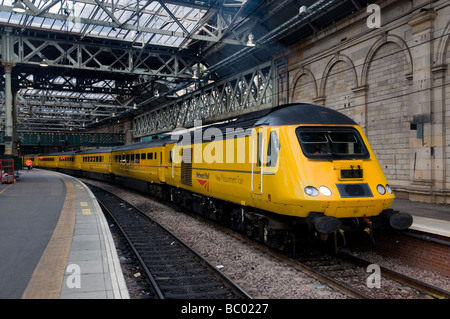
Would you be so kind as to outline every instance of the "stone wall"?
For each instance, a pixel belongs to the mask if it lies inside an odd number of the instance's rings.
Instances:
[[[310,102],[335,109],[351,117],[362,126],[388,179],[399,197],[429,202],[450,203],[450,76],[450,47],[450,1],[400,0],[377,1],[380,9],[381,28],[369,28],[367,22],[371,13],[363,9],[348,18],[337,22],[331,27],[320,31],[293,46],[289,47],[274,59],[288,61],[287,67],[279,69],[280,80],[285,78],[288,71],[289,84],[284,83],[280,88],[288,88],[288,92],[280,90],[280,104],[286,102]]]

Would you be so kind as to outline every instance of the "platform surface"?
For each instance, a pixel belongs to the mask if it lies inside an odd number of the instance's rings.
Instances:
[[[430,233],[450,238],[450,205],[444,205],[416,202],[399,199],[395,199],[392,208],[401,212],[410,213],[413,217],[413,225],[408,229]]]
[[[125,299],[129,297],[112,237],[102,211],[91,192],[82,182],[68,175],[37,169],[21,171],[20,179],[15,184],[0,184],[0,191],[0,287],[0,298],[5,299],[66,299],[71,298]]]

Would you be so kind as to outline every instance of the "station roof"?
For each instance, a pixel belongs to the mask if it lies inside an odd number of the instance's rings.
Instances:
[[[199,77],[212,81],[224,78],[267,61],[283,48],[302,39],[366,6],[369,1],[361,0],[340,1],[336,0],[163,0],[156,1],[134,0],[0,0],[0,25],[2,41],[2,61],[13,61],[17,63],[13,70],[13,88],[18,89],[17,96],[19,131],[78,131],[125,116],[134,115],[179,96],[198,81]],[[4,101],[4,80],[2,76],[0,99]],[[298,10],[305,5],[309,10],[301,15]],[[14,10],[21,5],[24,11],[18,13]],[[249,46],[250,37],[257,46]],[[47,63],[48,67],[42,67],[40,63]],[[4,109],[0,108],[0,115],[4,115]]]

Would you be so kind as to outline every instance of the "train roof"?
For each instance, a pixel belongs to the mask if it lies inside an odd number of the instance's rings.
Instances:
[[[114,147],[106,147],[108,148],[104,148],[92,149],[84,150],[78,153],[79,154],[81,155],[86,154],[90,154],[107,153],[111,153],[113,151]]]
[[[112,152],[124,151],[147,148],[153,147],[164,146],[171,143],[175,143],[177,141],[172,141],[170,137],[164,137],[164,138],[152,140],[150,141],[140,142],[132,144],[124,145],[115,147]]]
[[[67,156],[74,155],[78,154],[74,151],[70,151],[66,152],[58,152],[46,154],[40,154],[36,156]]]
[[[311,104],[302,103],[298,104],[290,104],[277,107],[268,110],[266,114],[259,114],[259,119],[255,122],[254,127],[265,125],[271,126],[292,125],[310,124],[313,125],[319,124],[326,125],[357,125],[356,122],[347,116],[337,111],[321,106]]]

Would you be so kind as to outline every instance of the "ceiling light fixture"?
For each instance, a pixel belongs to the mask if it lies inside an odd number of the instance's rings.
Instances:
[[[254,37],[252,33],[251,32],[248,36],[247,46],[251,46],[251,47],[255,46],[254,39]]]
[[[41,67],[48,67],[48,62],[46,58],[44,56],[39,64]]]
[[[22,1],[18,0],[20,1],[15,2],[15,4],[13,6],[12,10],[17,13],[24,13],[26,11],[24,6],[22,2]]]

